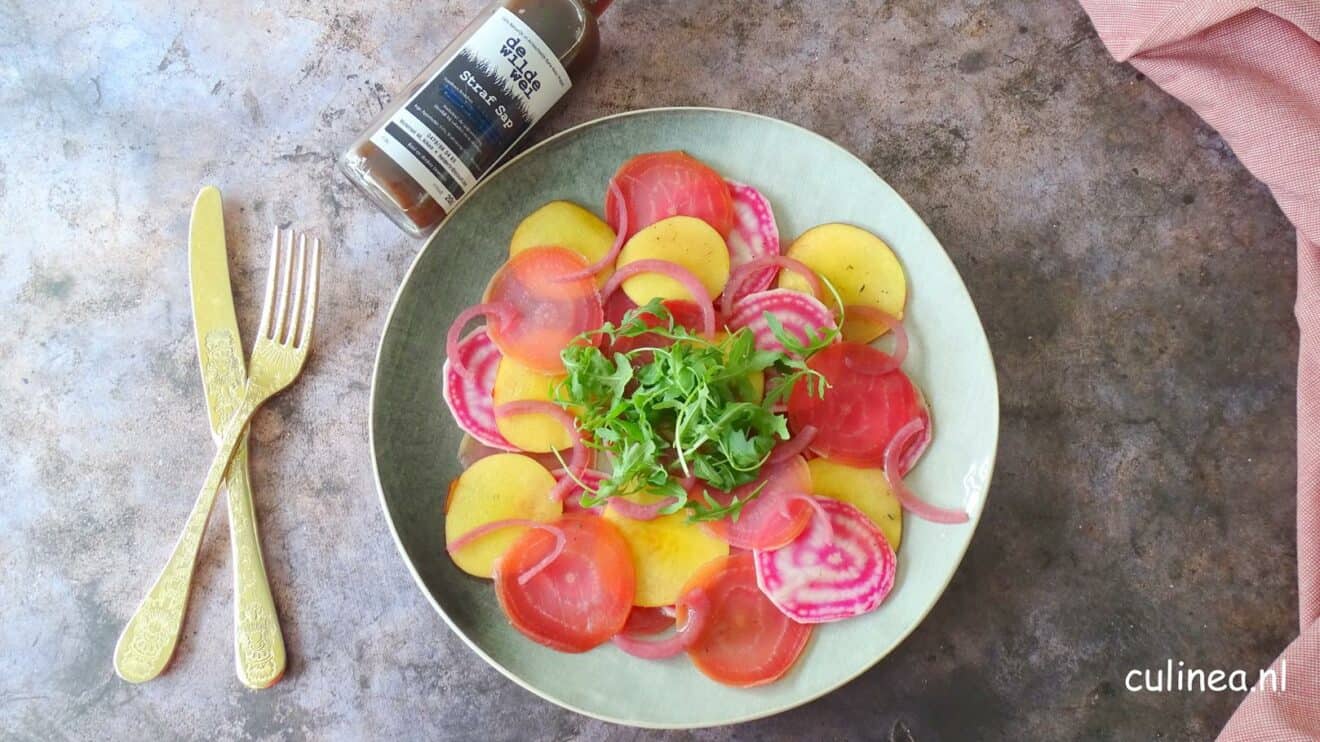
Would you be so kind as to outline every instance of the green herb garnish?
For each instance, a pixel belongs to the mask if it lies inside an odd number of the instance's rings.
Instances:
[[[823,333],[809,332],[806,344],[786,331],[773,315],[764,315],[786,352],[757,350],[752,332],[744,328],[715,343],[678,325],[659,299],[629,311],[617,326],[608,323],[580,338],[603,337],[607,348],[616,340],[650,334],[673,341],[667,348],[641,348],[608,356],[593,344],[573,343],[561,353],[568,376],[552,390],[555,402],[576,414],[589,446],[606,453],[612,461],[612,474],[594,489],[584,487],[583,506],[595,507],[614,495],[643,492],[676,498],[662,513],[670,514],[687,508],[690,521],[736,519],[743,505],[759,493],[760,488],[723,506],[706,491],[691,498],[680,480],[689,476],[717,491],[728,491],[755,480],[776,442],[790,438],[784,415],[772,411],[802,378],[812,393],[823,396],[827,384],[823,376],[807,367],[804,359],[835,340],[838,329]],[[758,400],[747,377],[757,371],[769,372],[764,397]],[[647,315],[660,320],[658,327],[646,323]]]

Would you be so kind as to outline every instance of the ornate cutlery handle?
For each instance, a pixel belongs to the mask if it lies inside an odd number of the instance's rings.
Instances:
[[[234,567],[235,601],[235,648],[238,677],[248,688],[258,689],[270,687],[280,679],[286,669],[286,654],[278,617],[265,570],[253,504],[248,468],[247,437],[245,433],[228,472],[227,493],[231,543]]]
[[[124,629],[115,648],[114,665],[117,674],[126,681],[138,684],[155,678],[164,670],[176,648],[190,591],[198,550],[215,498],[215,491],[203,493],[195,503],[178,542],[165,567]]]
[[[168,664],[177,646],[188,599],[199,546],[218,490],[248,422],[264,397],[257,398],[249,392],[227,424],[215,457],[180,538],[164,569],[126,626],[116,645],[114,661],[116,671],[126,682],[141,683],[157,677]]]

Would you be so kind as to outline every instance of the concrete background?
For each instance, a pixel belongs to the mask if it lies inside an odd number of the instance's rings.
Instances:
[[[427,606],[395,551],[377,502],[367,447],[368,388],[373,356],[393,292],[420,244],[404,237],[332,171],[338,151],[479,8],[471,0],[230,3],[159,0],[65,4],[0,1],[0,226],[0,678],[0,736],[11,738],[430,739],[644,739],[651,736],[562,712],[516,687],[472,655]],[[999,463],[989,508],[959,574],[926,622],[891,656],[854,683],[806,707],[743,727],[671,735],[675,739],[1208,739],[1240,701],[1237,693],[1128,693],[1125,672],[1179,660],[1204,668],[1264,668],[1295,632],[1293,231],[1215,132],[1128,67],[1112,63],[1077,6],[1024,0],[789,1],[619,0],[602,22],[606,48],[597,67],[537,131],[539,137],[603,114],[650,106],[696,104],[742,108],[805,125],[857,152],[913,204],[951,253],[980,309],[998,362],[1004,415]],[[115,637],[171,548],[210,453],[191,335],[185,244],[190,201],[205,182],[224,188],[241,326],[253,333],[269,229],[279,222],[320,229],[330,246],[316,354],[303,380],[254,421],[254,477],[266,553],[291,657],[288,677],[267,693],[245,692],[233,677],[227,540],[220,508],[207,538],[181,649],[170,673],[141,688],[122,683],[110,671]]]

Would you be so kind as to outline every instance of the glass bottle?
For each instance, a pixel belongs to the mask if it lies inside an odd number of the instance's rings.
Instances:
[[[596,58],[600,46],[596,18],[612,0],[500,0],[485,8],[394,100],[340,158],[340,169],[403,230],[416,237],[426,237],[443,219],[454,203],[511,150]]]

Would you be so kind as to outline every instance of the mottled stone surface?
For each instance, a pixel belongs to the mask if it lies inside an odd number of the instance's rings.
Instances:
[[[377,502],[367,446],[368,389],[373,356],[393,291],[420,244],[403,237],[331,170],[337,151],[478,7],[470,1],[203,3],[179,0],[65,3],[0,2],[0,225],[0,626],[0,731],[21,738],[229,738],[632,739],[650,736],[579,717],[537,700],[483,664],[432,613],[396,553]],[[676,739],[1207,739],[1238,703],[1238,693],[1128,693],[1124,673],[1178,659],[1206,668],[1264,667],[1295,632],[1293,231],[1214,131],[1134,72],[1109,60],[1081,11],[1067,2],[944,0],[835,1],[619,0],[602,24],[607,48],[597,69],[543,125],[541,136],[599,115],[648,106],[696,104],[736,107],[780,117],[821,132],[862,156],[924,215],[963,273],[985,321],[1000,372],[1004,416],[1000,457],[989,507],[965,563],[931,616],[891,657],[843,690],[782,716],[737,728],[671,735]],[[245,692],[233,677],[227,544],[221,510],[205,542],[192,610],[173,671],[142,688],[125,685],[110,672],[115,637],[171,547],[209,454],[190,324],[185,239],[190,200],[204,182],[224,188],[242,326],[252,333],[268,231],[277,222],[318,227],[331,243],[317,352],[304,379],[255,420],[254,475],[267,558],[292,660],[288,677],[266,693]]]

